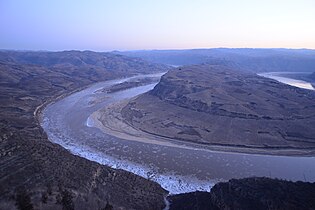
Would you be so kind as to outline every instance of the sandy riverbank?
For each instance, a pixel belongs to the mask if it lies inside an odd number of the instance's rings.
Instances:
[[[154,84],[141,87],[137,87],[113,93],[98,91],[104,88],[104,84],[99,84],[86,89],[60,100],[45,108],[42,125],[51,141],[60,145],[74,154],[110,167],[128,171],[157,182],[164,188],[173,193],[188,192],[198,190],[209,191],[210,187],[217,182],[235,178],[242,178],[252,176],[265,176],[295,180],[314,180],[314,173],[313,158],[305,157],[294,157],[253,155],[227,152],[215,152],[198,145],[192,146],[185,145],[181,142],[156,136],[149,145],[147,136],[139,136],[137,129],[121,124],[118,109],[117,114],[108,110],[112,115],[108,115],[112,120],[108,121],[107,130],[102,131],[96,127],[102,128],[105,126],[98,119],[99,111],[103,109],[121,107],[131,99],[153,88]],[[129,131],[122,135],[120,129],[123,127]],[[114,123],[118,130],[113,129]],[[132,133],[134,138],[129,139]],[[115,82],[106,82],[112,84]],[[118,134],[121,138],[117,138]]]
[[[291,156],[314,156],[315,152],[311,150],[306,149],[292,148],[273,148],[255,147],[248,145],[240,145],[235,146],[231,145],[206,145],[178,140],[152,134],[148,133],[137,128],[131,125],[124,120],[121,114],[122,108],[132,99],[128,99],[110,105],[103,108],[93,113],[89,118],[90,123],[89,127],[97,127],[105,133],[109,134],[122,139],[147,143],[165,146],[169,146],[173,147],[190,149],[195,150],[205,150],[225,152],[234,153],[242,153],[255,154],[268,155]]]
[[[169,146],[181,148],[190,148],[183,145],[175,144],[160,137],[149,134],[133,127],[125,122],[122,118],[120,112],[123,107],[127,104],[129,100],[124,100],[120,102],[112,104],[104,108],[93,113],[89,118],[90,122],[88,126],[92,127],[96,127],[104,132],[122,139],[141,142],[148,143],[165,146]]]

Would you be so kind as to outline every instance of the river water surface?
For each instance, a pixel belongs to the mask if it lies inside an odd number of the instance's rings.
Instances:
[[[146,85],[113,93],[107,93],[100,91],[102,88],[126,81],[128,79],[115,80],[98,83],[81,91],[75,93],[47,106],[43,112],[42,125],[50,140],[55,143],[59,144],[74,154],[81,156],[90,160],[116,168],[120,168],[153,180],[157,182],[171,193],[179,193],[200,190],[204,190],[209,191],[212,186],[217,182],[227,180],[233,178],[240,178],[254,176],[262,176],[292,180],[315,181],[315,157],[293,157],[231,153],[202,150],[195,148],[181,148],[120,139],[105,133],[93,126],[93,122],[89,117],[92,113],[106,106],[119,101],[130,98],[148,91],[153,88],[156,84]],[[132,78],[148,77],[149,76],[141,75]],[[160,77],[161,73],[149,77]]]
[[[308,75],[311,73],[307,72],[303,73],[299,72],[270,72],[266,73],[262,73],[258,74],[258,75],[272,79],[276,80],[282,83],[286,84],[300,88],[311,90],[315,90],[313,86],[310,82],[304,81],[300,79],[290,78],[290,75]]]

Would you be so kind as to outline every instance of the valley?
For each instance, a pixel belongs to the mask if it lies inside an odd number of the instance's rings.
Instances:
[[[12,1],[0,0],[0,25],[2,29],[0,37],[0,210],[315,210],[315,5],[313,0],[285,1],[165,1],[149,1],[145,0],[129,1]]]
[[[112,167],[126,170],[156,182],[173,194],[199,190],[208,191],[215,183],[233,178],[239,178],[255,176],[262,176],[292,180],[315,181],[314,157],[294,157],[298,155],[307,156],[312,156],[312,150],[305,149],[300,151],[295,148],[245,148],[239,148],[224,146],[207,147],[199,144],[190,144],[177,139],[165,138],[155,135],[148,135],[140,130],[132,130],[114,110],[119,106],[121,101],[125,105],[131,99],[153,88],[155,83],[127,89],[112,93],[100,92],[99,89],[110,89],[107,85],[125,84],[125,80],[98,84],[63,99],[47,107],[43,114],[43,121],[42,125],[52,141],[59,144],[68,149],[73,153],[86,158]],[[284,156],[274,156],[276,154],[293,155],[293,157]],[[234,153],[230,151],[246,152],[251,154]],[[263,154],[270,153],[274,155],[256,155],[260,153]],[[95,104],[96,98],[103,98]],[[142,77],[150,77],[149,74]],[[155,102],[153,105],[160,105]]]
[[[231,70],[231,64],[215,66],[208,64],[172,68],[166,65],[149,63],[140,59],[104,53],[70,51],[54,53],[25,52],[16,52],[0,53],[2,81],[1,134],[1,196],[0,210],[28,204],[37,209],[64,208],[68,206],[78,209],[89,207],[95,208],[150,209],[181,209],[182,199],[201,199],[215,209],[222,205],[231,206],[227,199],[231,191],[227,192],[224,183],[230,183],[238,189],[248,192],[247,183],[255,184],[252,193],[268,192],[267,188],[260,188],[274,182],[283,186],[293,186],[311,190],[304,193],[306,201],[311,195],[312,185],[307,183],[315,181],[314,155],[312,126],[313,92],[285,85],[256,75],[247,71]],[[240,197],[235,197],[234,202],[244,206],[249,205]],[[279,203],[267,196],[273,205],[286,205],[284,200]],[[265,201],[253,196],[252,200],[266,206]],[[214,114],[215,123],[202,122]],[[279,132],[273,133],[273,122],[277,122]],[[217,190],[228,193],[218,199]],[[228,118],[241,121],[236,123],[228,124]],[[213,133],[213,126],[218,123],[214,137],[209,138]],[[286,131],[291,126],[304,129]],[[250,132],[241,133],[244,125]],[[281,124],[281,121],[290,122],[294,125]],[[280,181],[276,179],[285,179],[299,182]],[[26,199],[30,203],[22,203],[20,199]],[[301,197],[294,197],[300,203]],[[247,104],[249,97],[253,103]],[[210,109],[208,105],[207,100],[211,101]],[[112,72],[106,68],[117,69]],[[200,205],[190,201],[191,205]],[[122,70],[127,66],[128,72]],[[254,123],[246,124],[247,120]],[[200,194],[194,191],[204,191]],[[267,125],[264,121],[272,122]],[[285,108],[280,104],[286,104]],[[61,199],[67,199],[66,203]]]

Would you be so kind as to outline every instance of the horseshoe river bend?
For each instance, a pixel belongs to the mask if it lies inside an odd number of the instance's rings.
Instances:
[[[186,146],[163,140],[159,142],[151,141],[140,141],[124,139],[116,137],[97,128],[91,116],[94,112],[114,103],[129,99],[152,89],[157,83],[146,84],[113,92],[101,91],[116,84],[139,79],[153,78],[158,79],[163,74],[154,74],[150,75],[140,75],[132,77],[98,83],[65,97],[50,104],[42,111],[41,124],[51,141],[62,146],[74,154],[111,167],[126,170],[159,183],[164,188],[174,194],[199,190],[209,191],[215,183],[233,178],[240,178],[254,176],[263,176],[290,180],[315,181],[315,157],[282,156],[247,154],[213,151],[192,146]]]

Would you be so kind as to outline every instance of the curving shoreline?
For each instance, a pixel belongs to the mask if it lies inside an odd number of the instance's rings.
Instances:
[[[304,72],[306,73],[300,72],[269,72],[267,73],[260,73],[257,75],[264,77],[276,80],[282,83],[290,85],[296,87],[309,90],[315,90],[312,84],[309,82],[298,79],[296,79],[290,78],[285,76],[289,74],[295,75],[293,74],[304,74],[309,75],[309,72]]]
[[[96,150],[99,145],[94,145],[94,147],[85,143],[78,142],[76,137],[70,137],[66,136],[67,130],[63,129],[63,131],[58,132],[53,128],[60,126],[61,123],[55,124],[55,126],[49,125],[51,123],[47,113],[53,107],[58,106],[64,102],[69,100],[73,104],[73,98],[77,99],[77,94],[81,100],[86,98],[81,95],[87,93],[93,95],[107,95],[107,93],[98,91],[105,88],[110,88],[112,85],[126,81],[133,78],[142,77],[161,76],[161,74],[154,74],[152,75],[141,75],[128,78],[107,81],[96,84],[74,91],[70,94],[66,94],[58,97],[53,100],[46,103],[41,108],[41,112],[37,112],[40,121],[49,138],[49,140],[60,145],[71,152],[73,154],[101,164],[109,166],[115,169],[122,169],[158,183],[172,194],[176,194],[198,190],[209,191],[216,181],[208,180],[201,180],[193,175],[191,176],[182,175],[171,172],[173,171],[160,173],[149,164],[141,164],[126,160],[122,160],[117,157],[112,156]],[[102,100],[88,99],[86,103],[89,106],[97,106],[105,101],[109,97],[105,96]],[[50,113],[52,118],[58,116],[59,119],[58,112],[63,112],[62,117],[64,117],[69,110],[63,110],[58,108]],[[154,84],[145,85],[140,87],[133,87],[128,89],[153,88]],[[91,127],[88,123],[89,116],[84,122],[84,127]],[[113,94],[120,94],[118,91]],[[110,95],[114,93],[109,93]]]
[[[192,141],[185,141],[181,139],[172,138],[168,136],[160,135],[156,133],[152,133],[147,130],[142,129],[134,125],[122,116],[122,109],[131,101],[136,101],[137,95],[136,97],[127,99],[122,101],[117,101],[93,113],[89,118],[94,121],[95,126],[104,132],[122,139],[156,144],[189,149],[193,149],[228,152],[246,153],[251,154],[273,155],[292,156],[315,156],[315,147],[310,146],[306,148],[305,147],[293,146],[270,145],[266,146],[244,144],[212,143],[211,144],[205,143],[196,143]],[[273,76],[288,74],[285,72],[271,72],[267,73],[257,74],[264,77],[268,77],[278,80]],[[304,86],[299,86],[300,88],[304,88]],[[289,74],[294,74],[291,71]],[[287,79],[291,78],[281,77]]]
[[[314,148],[307,149],[301,148],[302,149],[294,148],[287,148],[271,147],[267,148],[263,147],[256,147],[248,145],[241,145],[237,146],[233,145],[220,145],[216,144],[208,145],[191,142],[186,142],[179,140],[153,134],[147,132],[139,129],[131,125],[125,121],[121,115],[121,110],[131,99],[112,104],[97,111],[92,114],[89,119],[93,121],[93,127],[97,127],[103,132],[126,140],[143,142],[153,144],[182,148],[194,150],[205,150],[229,153],[238,153],[249,154],[264,155],[297,156],[301,156],[312,157],[315,155]]]
[[[160,137],[148,134],[139,130],[124,122],[120,114],[120,109],[128,103],[130,99],[129,100],[125,100],[108,106],[91,114],[88,120],[93,123],[87,126],[92,127],[96,127],[104,132],[122,139],[139,142],[153,144],[166,146],[173,147],[190,149],[190,147],[178,144],[173,143],[167,139],[164,139]]]
[[[159,183],[163,187],[173,194],[198,190],[209,191],[212,186],[217,182],[227,180],[231,178],[239,178],[251,176],[267,176],[275,178],[282,178],[294,180],[304,180],[303,172],[308,180],[315,180],[315,168],[313,165],[314,158],[303,157],[272,156],[209,151],[203,148],[196,148],[192,149],[186,145],[181,145],[165,140],[161,143],[158,137],[159,144],[148,144],[147,139],[139,139],[142,141],[134,141],[126,140],[122,137],[118,137],[110,133],[105,133],[95,127],[95,120],[91,120],[90,115],[95,112],[116,102],[131,98],[155,85],[133,88],[113,93],[100,93],[96,91],[104,86],[92,86],[68,96],[47,106],[43,113],[43,120],[42,125],[50,140],[62,146],[67,149],[72,153],[96,162],[116,168],[126,170]],[[290,161],[296,170],[285,171],[285,169]],[[94,113],[92,117],[98,117]],[[103,100],[95,100],[101,98]],[[304,173],[307,168],[308,171]]]

